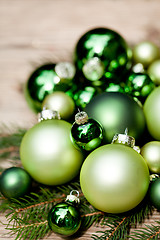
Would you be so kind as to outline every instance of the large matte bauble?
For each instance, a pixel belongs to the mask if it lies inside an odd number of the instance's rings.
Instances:
[[[103,126],[104,130],[104,135],[106,142],[110,143],[112,140],[113,136],[117,133],[123,133],[126,128],[128,128],[129,132],[130,135],[137,139],[141,136],[144,131],[145,125],[145,119],[144,114],[142,109],[138,104],[138,103],[128,96],[122,93],[118,92],[105,92],[94,97],[86,107],[85,110],[90,118],[92,118],[96,120]]]
[[[133,51],[133,61],[136,63],[141,63],[144,67],[148,67],[152,62],[158,58],[159,58],[160,54],[160,50],[159,50],[158,46],[153,43],[149,41],[143,41],[134,46]]]
[[[149,196],[151,204],[158,210],[160,210],[160,178],[156,179],[155,181],[151,182],[149,189]]]
[[[141,149],[141,155],[143,156],[147,163],[150,171],[153,173],[155,173],[160,174],[160,142],[158,141],[153,141],[146,143]]]
[[[61,91],[57,91],[53,93],[46,96],[42,104],[42,108],[45,107],[46,109],[50,109],[54,111],[57,111],[60,115],[61,119],[67,120],[71,118],[74,112],[75,108],[75,104],[72,98],[65,93]]]
[[[110,29],[104,28],[96,28],[89,31],[82,35],[82,36],[77,43],[75,49],[74,55],[74,59],[77,69],[81,72],[85,67],[86,65],[87,69],[90,64],[89,60],[95,59],[100,60],[104,67],[104,73],[99,76],[104,77],[107,79],[115,79],[120,76],[122,77],[123,75],[130,67],[131,50],[129,48],[123,37],[116,32]],[[95,67],[93,67],[93,76],[95,72],[95,70],[97,74]],[[89,70],[89,72],[92,77],[92,74]]]
[[[25,95],[27,102],[32,109],[36,112],[40,111],[41,109],[41,105],[45,97],[55,91],[64,91],[68,89],[69,88],[67,84],[61,83],[59,76],[56,73],[54,69],[55,69],[55,64],[51,63],[49,63],[41,66],[34,71],[31,75],[27,81],[24,91],[25,91]]]
[[[160,85],[160,59],[159,59],[157,60],[156,60],[150,64],[149,68],[148,66],[148,71],[147,71],[152,80],[156,85]]]
[[[135,207],[142,201],[145,196],[148,189],[149,183],[149,172],[148,167],[143,157],[130,147],[120,144],[109,144],[98,148],[95,150],[87,157],[82,166],[80,174],[80,182],[83,193],[87,200],[96,208],[102,211],[110,213],[121,213],[129,210]]]
[[[144,104],[144,112],[146,120],[148,130],[150,134],[154,139],[159,140],[160,140],[160,86],[158,87],[156,87],[147,98]]]
[[[3,172],[0,177],[0,192],[7,198],[15,198],[22,197],[29,192],[32,182],[30,175],[23,169],[18,167],[13,167],[9,168],[4,171]]]
[[[71,204],[65,202],[55,205],[50,211],[48,217],[48,223],[51,229],[56,233],[66,236],[70,236],[77,232],[80,227],[81,223],[81,220],[80,213],[77,207],[76,207]]]
[[[37,124],[28,131],[24,136],[21,143],[20,150],[20,155],[23,166],[36,181],[48,185],[56,185],[63,184],[70,181],[78,174],[83,160],[83,156],[81,152],[74,147],[70,139],[71,124],[63,120],[58,120],[54,119],[52,120],[45,120]]]

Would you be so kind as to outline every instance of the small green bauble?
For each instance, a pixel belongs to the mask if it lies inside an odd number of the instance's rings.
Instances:
[[[124,88],[126,93],[127,93],[133,97],[137,97],[141,102],[144,102],[148,95],[152,92],[155,87],[155,85],[151,79],[148,74],[144,73],[131,73],[128,78],[126,82],[126,87]]]
[[[0,190],[3,195],[7,198],[16,198],[21,197],[28,193],[31,187],[32,181],[30,176],[24,169],[17,167],[12,167],[7,169],[1,174],[0,179]]]
[[[67,120],[71,118],[74,112],[75,108],[75,104],[72,98],[65,93],[61,91],[57,91],[53,93],[46,96],[42,104],[42,107],[46,107],[44,108],[49,109],[56,111],[60,114],[61,119]]]
[[[50,120],[44,120],[37,124],[27,131],[22,140],[20,147],[20,155],[23,166],[36,181],[48,185],[58,185],[66,183],[70,181],[77,176],[80,170],[81,165],[83,161],[83,156],[82,152],[74,147],[70,139],[71,124],[63,120],[52,119]]]
[[[160,178],[156,179],[155,181],[151,182],[149,189],[149,196],[151,204],[158,210],[160,210]]]
[[[141,155],[143,156],[147,163],[150,171],[153,173],[155,173],[160,174],[160,142],[158,141],[152,141],[147,143],[142,147],[141,151]]]
[[[131,51],[128,46],[124,39],[116,32],[110,29],[104,28],[96,28],[87,32],[81,37],[76,45],[74,56],[75,64],[78,71],[83,72],[84,76],[93,83],[97,81],[102,79],[102,78],[115,80],[119,76],[123,77],[124,73],[131,67],[130,61],[131,55]]]
[[[146,120],[148,130],[150,134],[154,139],[159,140],[160,140],[160,86],[159,86],[155,88],[147,98],[144,104],[144,112]]]
[[[156,85],[160,85],[160,59],[159,59],[157,60],[156,60],[149,65],[148,69],[148,73],[152,80]]]
[[[80,148],[87,151],[91,151],[98,147],[101,143],[103,139],[103,135],[102,133],[103,131],[101,126],[98,122],[93,119],[88,118],[88,115],[84,112],[80,112],[76,114],[75,118],[75,122],[72,126],[71,131],[71,138],[73,143]]]
[[[136,63],[140,63],[146,68],[155,60],[160,57],[160,51],[158,47],[153,43],[149,41],[143,41],[134,46],[133,51],[133,61]]]
[[[79,210],[76,205],[77,203],[74,201],[78,198],[77,197],[73,199],[68,199],[74,195],[72,195],[71,194],[67,196],[66,202],[63,202],[55,205],[50,211],[48,217],[48,222],[50,229],[56,233],[66,236],[70,236],[76,233],[80,227],[81,223],[81,218]]]
[[[42,111],[41,110],[41,105],[45,97],[50,94],[56,91],[64,91],[64,92],[69,89],[70,85],[72,84],[71,80],[66,82],[65,75],[68,81],[68,78],[73,78],[75,73],[74,72],[68,65],[72,65],[68,63],[62,63],[56,64],[50,63],[41,66],[34,71],[29,78],[26,84],[25,89],[25,93],[26,99],[30,107],[36,112]],[[66,68],[68,69],[66,72]]]

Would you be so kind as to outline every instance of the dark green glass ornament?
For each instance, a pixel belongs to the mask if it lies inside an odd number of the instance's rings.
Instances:
[[[7,169],[1,174],[0,179],[0,190],[3,195],[7,198],[16,198],[21,197],[28,193],[31,187],[32,181],[30,176],[24,169],[17,167],[12,167]]]
[[[75,121],[71,129],[71,138],[73,143],[80,148],[85,150],[87,151],[91,151],[98,147],[101,143],[103,139],[103,131],[101,125],[96,121],[94,119],[88,118],[88,115],[84,112],[78,112],[75,117]]]
[[[104,77],[103,81],[116,79],[121,76],[122,77],[131,66],[131,57],[132,53],[130,49],[124,39],[116,32],[110,29],[104,28],[96,28],[87,32],[81,37],[76,45],[74,55],[74,59],[76,67],[79,72],[83,72],[85,77],[93,83],[94,82]]]
[[[66,202],[59,203],[54,206],[50,211],[48,217],[48,223],[50,228],[56,233],[66,236],[70,236],[77,232],[80,227],[81,223],[81,218],[79,210],[76,205],[79,203],[78,199],[76,196],[72,195],[72,190],[70,194],[70,195],[67,196],[66,201]]]
[[[155,87],[155,85],[147,73],[131,73],[128,78],[125,84],[125,88],[124,88],[126,93],[127,93],[133,97],[137,97],[141,102],[144,102],[148,95],[152,92]]]
[[[73,78],[75,73],[73,65],[71,68],[67,65],[70,63],[62,63],[56,64],[50,63],[41,66],[34,71],[29,78],[26,85],[25,89],[25,93],[26,99],[29,105],[34,111],[39,112],[41,109],[41,105],[45,97],[55,91],[67,91],[72,83]]]
[[[122,88],[121,84],[112,83],[108,83],[110,84],[106,87],[105,92],[119,92],[124,93],[125,91],[123,87]]]
[[[158,210],[160,210],[160,178],[159,178],[155,180],[150,183],[149,192],[149,196],[151,204]]]

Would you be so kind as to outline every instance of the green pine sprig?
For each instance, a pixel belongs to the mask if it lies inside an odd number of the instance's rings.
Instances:
[[[22,198],[7,200],[1,194],[0,199],[1,203],[0,208],[0,212],[5,212],[8,223],[6,226],[9,235],[14,235],[16,240],[20,239],[37,240],[51,234],[48,224],[48,213],[52,206],[57,203],[63,201],[72,189],[79,190],[81,203],[79,207],[80,209],[82,220],[81,231],[86,230],[94,224],[96,224],[97,228],[102,227],[101,230],[92,235],[92,239],[96,240],[100,240],[137,239],[142,239],[147,240],[160,238],[160,221],[157,221],[153,224],[145,225],[145,228],[135,229],[130,235],[130,229],[141,223],[152,214],[153,209],[150,205],[147,196],[140,205],[128,213],[116,215],[114,214],[109,214],[99,211],[89,204],[83,195],[80,188],[79,180],[77,179],[68,184],[62,185],[54,188],[36,184],[33,189],[33,192],[29,195]],[[19,145],[26,130],[21,130],[13,134],[0,134],[0,159],[8,158],[15,160],[19,160]]]

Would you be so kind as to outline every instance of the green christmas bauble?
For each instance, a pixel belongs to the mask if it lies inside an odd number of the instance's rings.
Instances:
[[[117,79],[117,77],[123,77],[123,74],[131,67],[130,61],[131,55],[131,51],[122,36],[121,36],[116,32],[110,29],[104,28],[95,28],[85,33],[79,40],[76,45],[74,55],[74,59],[76,67],[79,72],[83,72],[85,77],[93,83],[103,78],[105,79]]]
[[[153,141],[146,143],[141,149],[141,155],[143,156],[147,163],[150,171],[153,173],[155,173],[160,174],[160,142],[158,141]]]
[[[160,54],[160,50],[159,50],[158,46],[153,43],[149,41],[143,41],[134,46],[133,51],[133,61],[136,63],[140,63],[145,67],[147,68],[152,62],[158,58],[159,58]]]
[[[75,104],[72,98],[65,93],[61,91],[57,91],[53,93],[46,96],[42,104],[42,108],[45,107],[46,109],[50,109],[58,112],[59,113],[61,118],[65,120],[67,120],[71,118],[74,112],[75,108]]]
[[[149,65],[148,70],[149,71],[147,71],[152,80],[156,85],[160,85],[160,59],[156,60]]]
[[[68,90],[69,86],[69,82],[65,83],[60,77],[59,71],[58,70],[56,74],[55,68],[58,64],[49,63],[41,66],[34,71],[31,75],[27,81],[24,91],[27,102],[32,109],[36,112],[39,112],[41,109],[41,105],[45,97],[55,91],[64,91]]]
[[[48,185],[57,185],[66,183],[73,179],[79,173],[83,158],[82,152],[76,149],[71,142],[70,137],[71,124],[63,120],[51,119],[53,120],[46,120],[42,121],[27,131],[22,140],[20,147],[20,155],[22,163],[24,167],[33,178],[38,182]]]
[[[129,210],[135,207],[142,201],[146,194],[148,189],[149,183],[149,171],[146,163],[142,156],[135,151],[131,147],[120,144],[110,144],[100,147],[95,150],[87,157],[82,166],[80,174],[80,182],[83,193],[87,200],[96,208],[102,211],[110,213],[121,213]]]
[[[144,102],[147,97],[152,91],[155,87],[155,85],[147,73],[131,73],[128,78],[126,82],[125,92],[132,96],[132,97],[136,97],[142,102]]]
[[[80,214],[78,208],[69,203],[63,202],[65,203],[60,203],[54,206],[50,211],[48,217],[48,223],[51,229],[56,233],[66,236],[70,236],[77,232],[80,227],[81,223],[81,219]]]
[[[9,168],[4,171],[3,172],[0,177],[0,192],[7,198],[16,198],[21,197],[28,193],[31,187],[32,181],[30,176],[24,169],[17,167],[12,167],[10,168]]]
[[[98,121],[102,126],[104,130],[104,137],[106,142],[110,143],[115,133],[119,132],[120,133],[124,132],[124,131],[127,127],[129,130],[129,134],[135,138],[136,140],[141,137],[144,131],[145,125],[145,119],[144,115],[143,110],[139,105],[138,103],[128,96],[122,93],[118,92],[105,92],[94,97],[86,107],[85,110],[90,118],[92,118]]]
[[[160,178],[156,179],[155,181],[151,182],[149,189],[149,196],[151,204],[158,210],[160,210]]]
[[[154,139],[159,140],[160,140],[160,105],[160,85],[158,88],[157,86],[147,98],[144,104],[144,112],[146,120],[148,130],[150,134]]]

